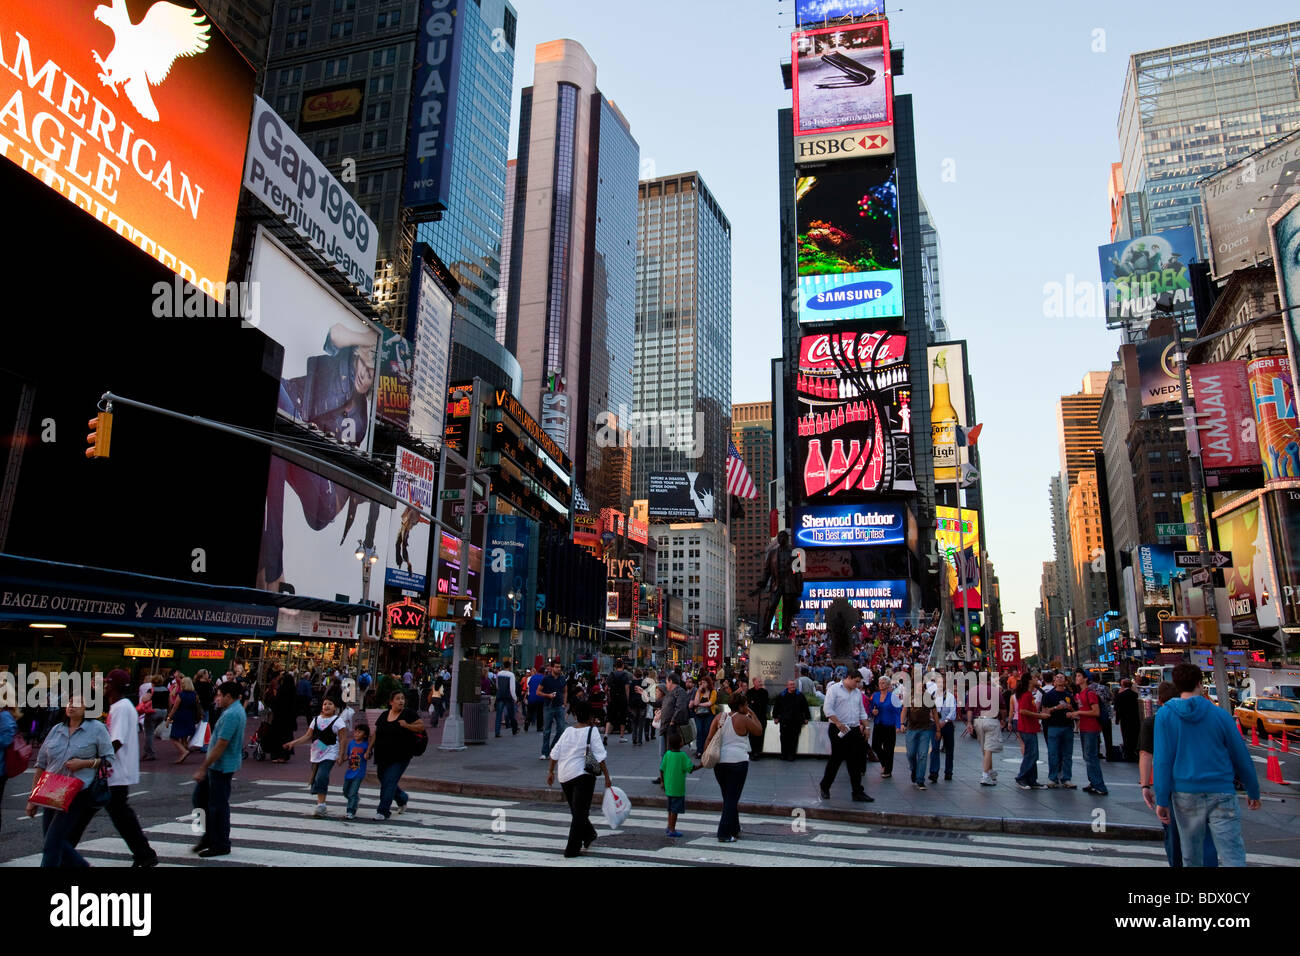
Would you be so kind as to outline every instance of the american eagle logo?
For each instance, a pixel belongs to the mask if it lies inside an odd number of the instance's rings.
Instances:
[[[102,70],[98,78],[116,94],[120,84],[134,109],[147,120],[158,122],[159,114],[151,96],[150,87],[160,85],[167,77],[176,59],[205,52],[209,45],[210,27],[206,17],[196,10],[162,0],[153,4],[138,24],[132,24],[124,0],[113,0],[112,4],[95,7],[93,17],[113,30],[115,43],[106,60],[92,50],[93,59]]]

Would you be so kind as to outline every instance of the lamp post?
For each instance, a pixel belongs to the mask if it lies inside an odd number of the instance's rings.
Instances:
[[[370,605],[370,587],[371,569],[378,560],[378,554],[373,545],[366,545],[364,541],[359,538],[354,556],[362,564],[362,589],[363,603]],[[361,643],[358,652],[357,670],[359,674],[363,664],[363,660],[369,660],[369,636],[366,632],[370,629],[368,621],[358,620],[358,638]],[[360,703],[360,709],[364,716],[364,698]],[[367,652],[363,659],[362,648]]]

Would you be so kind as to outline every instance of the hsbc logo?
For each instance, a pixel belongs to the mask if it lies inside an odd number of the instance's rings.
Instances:
[[[806,162],[854,158],[865,154],[878,155],[892,154],[895,150],[892,127],[881,131],[795,137],[795,162]]]

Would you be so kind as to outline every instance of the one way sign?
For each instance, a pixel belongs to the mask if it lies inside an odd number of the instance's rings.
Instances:
[[[1175,565],[1179,568],[1193,568],[1208,567],[1219,569],[1227,566],[1232,563],[1231,553],[1219,551],[1201,552],[1195,552],[1175,551]]]

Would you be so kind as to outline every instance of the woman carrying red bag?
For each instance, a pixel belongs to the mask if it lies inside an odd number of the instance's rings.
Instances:
[[[44,807],[42,825],[45,839],[40,867],[85,867],[89,865],[77,851],[69,838],[84,817],[87,821],[98,809],[91,799],[90,788],[96,774],[111,762],[114,751],[107,728],[101,721],[86,721],[84,703],[81,697],[71,697],[65,709],[65,719],[53,727],[45,739],[35,761],[38,788],[43,772],[73,777],[82,786],[65,811]],[[26,807],[27,816],[34,817],[38,808],[38,803],[29,801]]]

